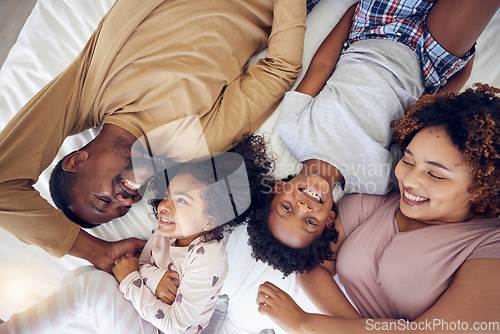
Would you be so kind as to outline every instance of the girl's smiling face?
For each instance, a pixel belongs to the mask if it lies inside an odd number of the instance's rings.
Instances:
[[[396,166],[395,173],[398,180],[401,194],[400,209],[405,216],[426,223],[432,224],[464,221],[472,217],[470,202],[473,197],[468,191],[473,181],[472,170],[465,162],[464,156],[452,142],[444,129],[437,127],[430,127],[419,130],[406,149],[403,157]]]
[[[206,209],[206,200],[204,196],[205,185],[199,182],[190,173],[184,173],[174,177],[171,181],[168,188],[168,193],[163,201],[157,207],[159,225],[158,230],[159,234],[168,237],[182,239],[188,237],[193,239],[199,235],[203,234],[206,229],[210,227],[210,217]]]

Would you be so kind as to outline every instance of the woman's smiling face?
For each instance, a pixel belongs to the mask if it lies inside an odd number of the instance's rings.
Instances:
[[[428,127],[419,131],[412,140],[405,151],[403,157],[397,165],[395,171],[399,184],[401,195],[400,206],[401,212],[406,216],[427,223],[434,223],[461,222],[472,217],[470,202],[473,197],[468,191],[473,181],[472,170],[465,162],[464,156],[452,142],[444,129],[437,127]]]
[[[268,225],[273,235],[279,240],[286,245],[293,248],[302,248],[308,246],[313,240],[321,235],[325,227],[331,225],[335,216],[332,210],[333,201],[332,190],[327,181],[321,177],[316,175],[312,176],[306,176],[298,175],[288,182],[278,181],[273,189],[274,197],[270,205],[271,210],[268,219]]]

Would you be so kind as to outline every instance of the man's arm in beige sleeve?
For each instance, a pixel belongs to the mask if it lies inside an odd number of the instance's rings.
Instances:
[[[220,151],[228,149],[228,147],[220,147],[220,138],[227,138],[230,134],[236,141],[243,133],[255,131],[274,110],[283,96],[294,84],[302,68],[302,59],[306,26],[306,0],[274,0],[273,26],[268,42],[268,48],[265,58],[260,59],[256,64],[250,66],[234,81],[227,86],[222,99],[217,106],[213,116],[205,131],[210,149]]]
[[[11,233],[25,243],[38,246],[53,256],[61,257],[69,251],[80,231],[80,227],[66,218],[62,212],[54,208],[33,186],[38,180],[40,175],[53,161],[66,137],[81,132],[87,127],[87,115],[80,108],[81,93],[92,54],[94,43],[98,35],[97,29],[81,53],[66,69],[43,88],[13,117],[0,134],[0,205],[0,227]]]
[[[78,104],[73,102],[81,86],[76,78],[80,77],[80,67],[74,63],[62,74],[44,88],[13,118],[0,134],[0,206],[0,227],[11,233],[25,243],[38,246],[55,257],[61,257],[67,254],[87,260],[100,269],[110,272],[115,259],[127,253],[133,253],[144,246],[145,242],[135,238],[131,238],[116,242],[107,242],[94,237],[84,231],[76,224],[72,222],[59,210],[55,208],[33,187],[43,170],[48,167],[56,155],[64,139],[75,131],[75,125],[81,117],[77,117]]]
[[[76,224],[72,222],[59,210],[53,207],[33,186],[37,181],[40,175],[53,161],[66,137],[84,130],[87,115],[80,110],[79,101],[82,88],[85,69],[81,65],[86,55],[85,49],[72,65],[39,92],[7,125],[0,134],[0,208],[0,227],[8,231],[27,244],[36,245],[55,257],[61,257],[67,254],[87,260],[100,269],[110,272],[115,259],[128,253],[134,253],[143,247],[145,242],[134,237],[116,242],[107,242],[94,237],[84,231]]]
[[[69,132],[74,115],[68,115],[66,111],[71,107],[69,102],[75,83],[73,79],[80,69],[76,64],[72,64],[68,69],[46,86],[14,116],[0,134],[0,193],[0,226],[14,235],[23,242],[39,246],[53,256],[60,257],[67,253],[77,235],[80,228],[66,218],[62,212],[52,207],[33,187],[43,170],[49,166]]]

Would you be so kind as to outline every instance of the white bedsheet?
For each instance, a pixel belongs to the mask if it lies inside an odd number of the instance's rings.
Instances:
[[[0,71],[0,130],[4,127],[11,118],[34,94],[68,65],[81,49],[100,19],[112,4],[114,0],[39,0]],[[55,259],[36,247],[26,245],[0,228],[0,319],[8,319],[11,314],[22,310],[53,292],[66,272],[88,262],[68,256],[61,259]],[[258,332],[265,328],[276,327],[268,318],[259,314],[255,303],[256,289],[265,280],[273,281],[291,293],[307,308],[311,308],[307,300],[295,286],[293,276],[282,281],[282,275],[264,264],[255,262],[250,256],[249,246],[244,241],[246,232],[240,228],[229,240],[230,258],[237,259],[241,270],[234,270],[226,284],[225,291],[233,295],[223,332],[232,333]],[[478,41],[477,54],[472,75],[466,86],[478,81],[500,87],[500,63],[497,58],[500,51],[500,10]],[[306,66],[320,43],[353,0],[322,0],[308,17],[304,62]],[[155,223],[148,217],[149,209],[145,200],[134,206],[126,216],[90,231],[96,235],[109,241],[134,236],[146,239]],[[266,134],[271,139],[271,149],[278,155],[277,174],[283,176],[298,171],[301,167],[277,136],[276,125],[279,108],[257,132]],[[89,141],[96,132],[92,130],[67,139],[59,153],[61,157]],[[81,319],[58,333],[93,333],[85,319]],[[41,175],[40,180],[35,186],[45,198],[50,199],[47,182],[51,167]]]

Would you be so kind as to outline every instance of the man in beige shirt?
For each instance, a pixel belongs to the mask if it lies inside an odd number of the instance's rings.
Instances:
[[[28,244],[33,244],[58,257],[68,254],[87,259],[99,268],[109,271],[116,258],[143,246],[144,242],[134,238],[112,243],[95,238],[68,219],[62,211],[54,208],[32,187],[41,173],[53,160],[66,137],[101,124],[103,128],[97,137],[85,147],[65,158],[60,167],[71,174],[69,208],[75,219],[92,224],[103,223],[126,213],[131,205],[141,198],[137,188],[144,184],[152,171],[151,163],[138,167],[143,155],[162,156],[170,159],[185,160],[211,152],[225,151],[245,133],[254,131],[271,113],[284,93],[291,88],[301,68],[306,10],[305,0],[223,0],[215,1],[147,0],[140,3],[123,0],[118,0],[103,19],[81,53],[67,69],[41,90],[9,123],[0,134],[0,226]],[[249,57],[268,45],[267,55],[256,64],[246,67]]]

